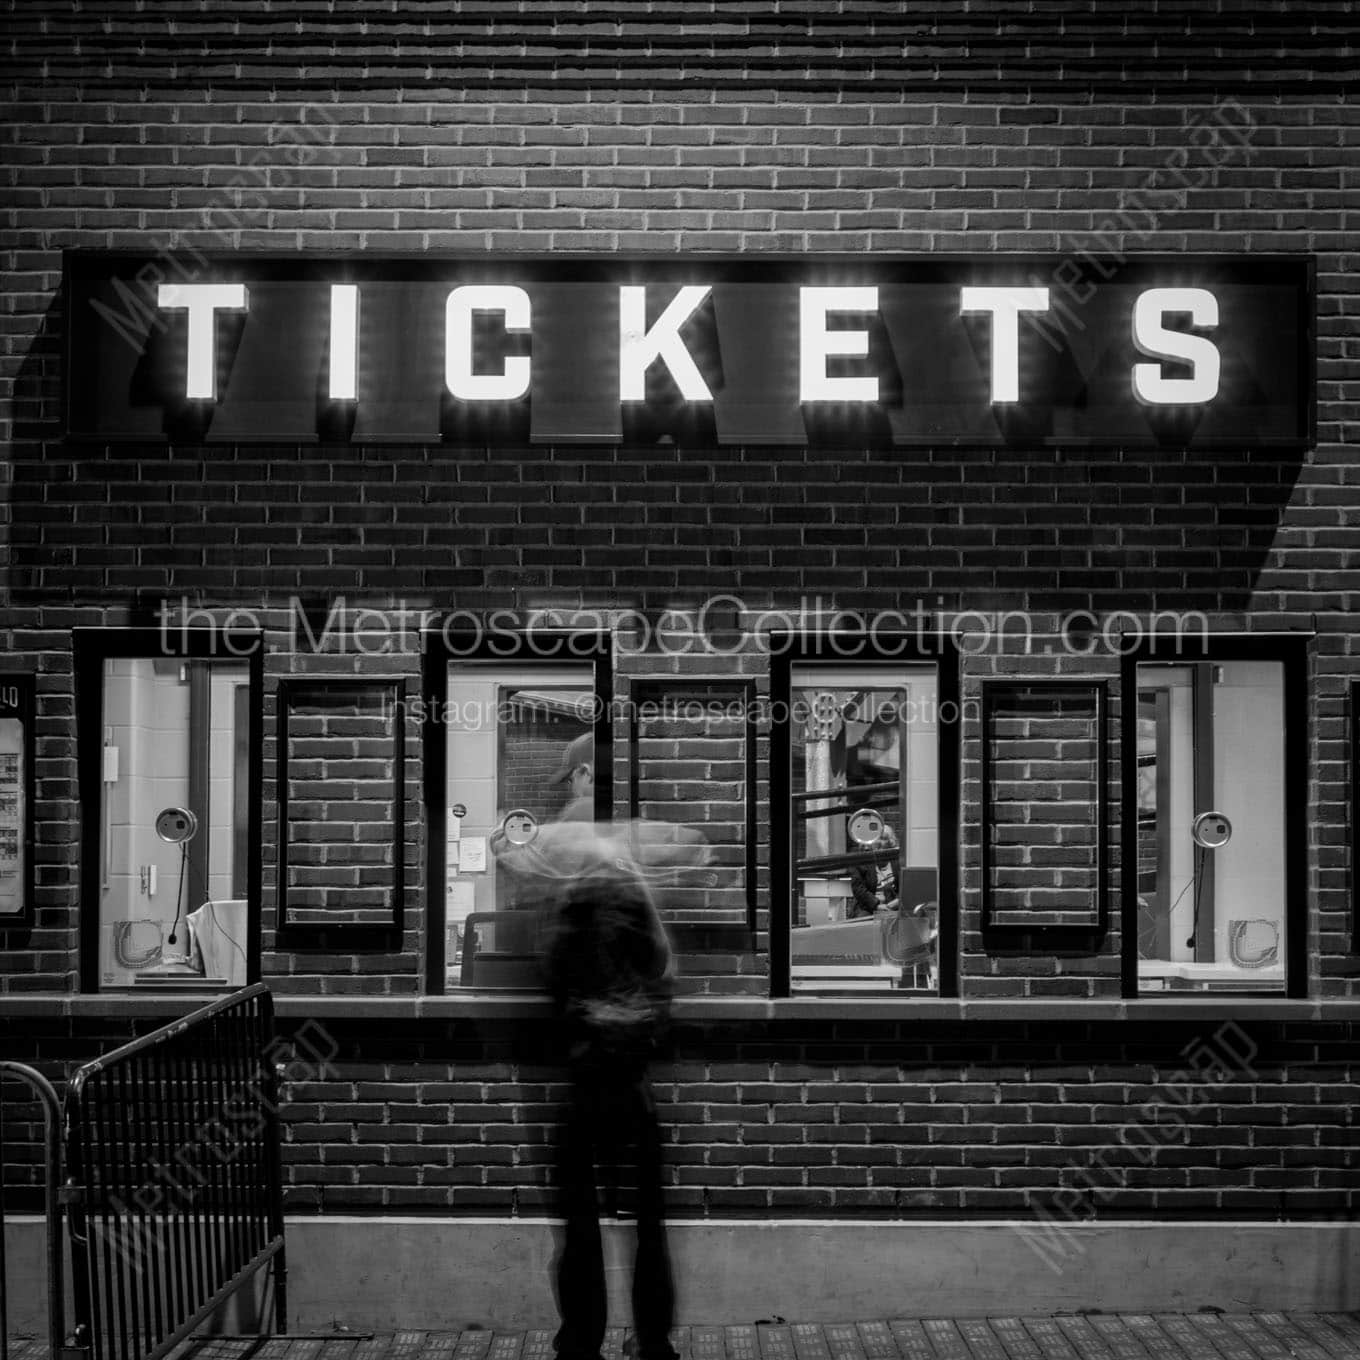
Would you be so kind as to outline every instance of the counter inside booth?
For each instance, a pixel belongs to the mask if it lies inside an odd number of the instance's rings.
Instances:
[[[936,984],[934,951],[938,933],[937,872],[933,869],[904,869],[896,907],[881,906],[867,916],[846,917],[846,902],[852,900],[848,879],[801,879],[805,919],[791,934],[791,952],[795,975],[807,979],[822,978],[847,984],[888,985],[915,991],[934,992]]]

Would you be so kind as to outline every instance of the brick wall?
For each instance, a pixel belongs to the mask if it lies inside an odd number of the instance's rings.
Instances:
[[[547,783],[557,772],[568,744],[583,731],[580,722],[563,719],[537,718],[506,724],[500,771],[504,786],[502,801],[505,808],[524,808],[542,820],[550,820],[559,815],[569,798],[566,783],[553,787]]]
[[[1354,1205],[1360,1181],[1347,1149],[1353,1135],[1352,1028],[1186,1021],[1179,1024],[1011,1024],[845,1021],[830,1027],[820,1021],[681,1026],[671,1055],[654,1073],[667,1150],[668,1205],[684,1216],[823,1213],[1018,1214],[1041,1206],[1060,1220],[1210,1213],[1246,1217],[1306,1217]],[[460,1025],[422,1029],[421,1061],[412,1063],[409,1032],[375,1033],[330,1027],[339,1049],[325,1081],[292,1089],[287,1162],[291,1204],[299,1211],[371,1207],[533,1214],[546,1212],[560,1073],[541,1029],[496,1033]]]
[[[964,699],[988,676],[1085,675],[1110,681],[1110,787],[1119,789],[1117,661],[1062,655],[1057,621],[1070,610],[1202,610],[1223,626],[1318,629],[1310,651],[1310,966],[1314,996],[1352,997],[1348,711],[1360,527],[1357,511],[1353,163],[1360,117],[1347,95],[1356,53],[1349,5],[1183,7],[1008,3],[915,16],[890,3],[774,4],[755,14],[681,2],[600,13],[556,3],[451,14],[447,6],[241,4],[164,3],[148,10],[35,3],[11,7],[6,37],[4,298],[0,336],[0,437],[5,438],[6,665],[39,671],[37,918],[0,949],[0,989],[57,992],[74,987],[78,850],[70,628],[138,619],[163,598],[262,610],[273,642],[287,643],[289,596],[439,608],[660,608],[732,592],[754,611],[818,594],[829,609],[1029,610],[1037,637],[965,660]],[[602,251],[1314,252],[1318,266],[1318,445],[1305,455],[920,450],[529,448],[516,453],[427,447],[66,448],[59,440],[62,248],[70,247],[499,252]],[[915,1025],[842,1022],[831,1028],[733,1024],[688,1033],[664,1086],[678,1199],[692,1213],[759,1208],[1002,1211],[1074,1180],[1194,1037],[1174,1027]],[[541,1184],[540,1137],[553,1092],[538,1039],[468,1024],[387,1039],[351,1035],[335,1087],[295,1092],[289,1160],[297,1206],[530,1207]],[[1349,1031],[1318,1025],[1262,1030],[1262,1079],[1225,1088],[1149,1166],[1134,1166],[1113,1201],[1085,1191],[1096,1212],[1320,1212],[1352,1189],[1338,1140],[1350,1117]],[[964,811],[960,935],[965,996],[1117,993],[1117,932],[1087,952],[1041,958],[989,946],[980,928],[980,830]],[[424,855],[413,855],[401,948],[375,956],[269,951],[265,973],[282,990],[419,991]],[[267,658],[264,745],[272,772],[276,681],[306,670],[418,675],[412,649],[353,663],[284,648]],[[760,987],[763,958],[714,948],[705,966]],[[264,831],[266,946],[271,945],[275,794],[267,774]],[[981,733],[964,726],[963,808],[977,806]],[[759,734],[756,798],[768,804],[767,735]],[[729,668],[765,684],[760,658],[741,656]],[[420,779],[419,726],[409,724],[410,779]],[[615,789],[627,788],[626,754],[616,751]],[[643,657],[624,670],[654,676],[664,668]]]
[[[639,705],[636,746],[628,755],[636,776],[638,817],[688,826],[702,837],[704,866],[676,871],[666,882],[665,901],[674,919],[745,922],[749,870],[746,819],[752,791],[747,788],[746,743],[753,740],[739,691],[677,685],[651,698],[654,709],[643,699]]]
[[[435,0],[408,0],[400,9],[374,11],[359,0],[333,0],[282,9],[270,0],[241,0],[227,8],[207,12],[191,0],[167,0],[154,10],[90,15],[50,3],[18,7],[11,23],[14,49],[62,93],[94,80],[122,89],[181,83],[188,88],[352,90],[377,103],[450,77],[469,89],[639,90],[781,88],[812,96],[829,92],[967,88],[1105,94],[1115,79],[1131,93],[1235,89],[1250,83],[1309,93],[1344,91],[1352,74],[1354,26],[1347,0],[1318,0],[1303,20],[1286,5],[1221,4],[1212,10],[1144,2],[1112,16],[1099,0],[1069,0],[1043,8],[1028,0],[997,0],[983,11],[953,4],[920,18],[888,0],[776,0],[768,6],[714,5],[685,0],[612,8],[555,0],[505,7],[486,4],[452,14]]]
[[[394,722],[404,724],[403,910],[400,933],[381,930],[376,923],[385,906],[389,916],[395,851],[389,779],[362,782],[330,772],[324,781],[301,781],[304,796],[310,783],[331,785],[322,797],[301,802],[304,824],[310,816],[318,819],[310,835],[323,834],[333,840],[322,863],[312,866],[310,887],[340,887],[305,899],[301,927],[285,931],[275,906],[280,863],[277,767],[281,709],[278,681],[305,673],[319,681],[366,679],[398,682],[404,696],[415,686],[419,660],[415,654],[385,655],[371,635],[333,629],[320,646],[308,647],[304,666],[296,666],[284,638],[283,611],[259,611],[267,650],[277,643],[279,650],[265,657],[265,698],[260,742],[263,764],[262,889],[272,908],[261,917],[261,976],[277,989],[306,993],[413,994],[422,990],[421,962],[425,945],[426,898],[423,891],[424,837],[419,810],[422,768],[418,723],[409,705],[389,721],[370,690],[349,719],[339,715],[340,725],[354,724],[355,751],[393,767]],[[379,933],[357,946],[350,936],[317,928],[351,887],[366,903],[349,924],[376,927]],[[318,692],[306,686],[302,692],[304,722]],[[296,845],[290,842],[289,865],[295,880],[301,867]],[[357,815],[347,818],[334,816],[337,804],[350,803]],[[310,634],[298,626],[301,637],[318,636],[322,625],[316,624]],[[338,701],[334,690],[325,691],[327,706]],[[30,980],[15,978],[15,982],[34,990]],[[299,925],[290,908],[288,925]],[[325,763],[344,766],[344,758]],[[289,717],[290,734],[298,721]]]
[[[288,910],[296,919],[317,922],[333,911],[358,924],[380,923],[390,914],[389,897],[395,859],[403,847],[392,846],[395,800],[405,794],[398,781],[393,726],[402,719],[383,713],[380,691],[353,692],[320,685],[291,693],[288,708],[288,787],[277,792],[288,801],[288,844],[279,851],[286,861]]]
[[[989,776],[988,800],[990,873],[983,886],[988,895],[989,921],[999,924],[1091,927],[1099,918],[1096,899],[1102,882],[1097,821],[1102,794],[1099,780],[1100,710],[1095,689],[1081,685],[1067,692],[1034,688],[1009,690],[992,708],[992,721],[982,735],[982,758]]]
[[[1360,1196],[1360,1172],[1351,1153],[1355,1135],[1354,1026],[1206,1019],[1112,1022],[781,1021],[679,1026],[654,1074],[665,1143],[667,1202],[676,1217],[862,1215],[899,1217],[1015,1215],[1035,1229],[1116,1217],[1308,1218],[1353,1211]],[[550,1206],[553,1133],[565,1092],[550,1027],[542,1023],[328,1020],[308,1027],[284,1106],[286,1205],[295,1213],[370,1211],[542,1215]],[[74,1056],[107,1047],[129,1034],[117,1023],[35,1021],[8,1048],[59,1078]],[[34,1132],[11,1105],[6,1160],[16,1209],[37,1207]]]

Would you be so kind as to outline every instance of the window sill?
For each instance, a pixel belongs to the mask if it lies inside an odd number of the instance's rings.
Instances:
[[[781,998],[684,996],[674,1002],[673,1017],[682,1024],[727,1021],[773,1022],[801,1020],[983,1021],[1064,1021],[1087,1022],[1173,1021],[1195,1018],[1313,1022],[1360,1019],[1360,999],[1305,999],[1177,994],[1126,1000],[960,999],[863,997],[853,995]],[[428,997],[384,997],[275,995],[275,1011],[280,1017],[347,1020],[547,1019],[551,1008],[544,996],[487,993],[479,995]],[[173,1019],[220,998],[220,994],[183,994],[148,997],[113,994],[32,993],[0,996],[0,1020],[27,1018]]]

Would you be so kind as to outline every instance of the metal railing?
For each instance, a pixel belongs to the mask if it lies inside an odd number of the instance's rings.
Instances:
[[[62,1220],[60,1106],[55,1090],[44,1075],[26,1064],[0,1060],[0,1136],[4,1131],[3,1086],[6,1079],[21,1081],[29,1087],[42,1105],[44,1126],[45,1172],[44,1197],[47,1267],[48,1319],[48,1355],[56,1360],[65,1339],[64,1312],[64,1237]],[[5,1253],[5,1189],[0,1175],[0,1360],[9,1360],[8,1264]]]
[[[154,1360],[167,1354],[263,1266],[272,1264],[276,1326],[282,1332],[286,1318],[285,1267],[272,999],[264,984],[249,986],[79,1068],[66,1096],[64,1135],[76,1323],[74,1341],[64,1360]]]

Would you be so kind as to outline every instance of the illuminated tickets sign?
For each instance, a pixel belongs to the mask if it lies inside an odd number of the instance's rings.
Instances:
[[[405,442],[511,446],[535,443],[785,444],[855,448],[921,445],[1236,448],[1307,445],[1313,437],[1313,269],[1310,257],[775,257],[384,257],[133,255],[71,251],[67,256],[66,433],[76,440],[157,442]]]

